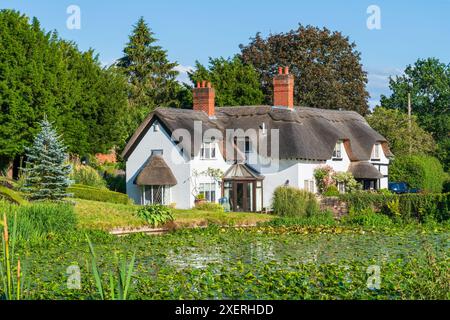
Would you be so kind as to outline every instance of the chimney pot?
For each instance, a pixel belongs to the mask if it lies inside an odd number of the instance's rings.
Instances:
[[[273,82],[274,90],[273,102],[274,106],[280,106],[287,107],[293,110],[294,104],[294,76],[291,74],[289,74],[289,68],[287,67],[284,68],[284,74],[283,72],[283,68],[279,67],[279,74],[274,77]]]
[[[206,81],[201,81],[203,82],[198,82],[197,88],[193,88],[193,110],[200,111],[204,111],[209,117],[214,116],[215,112],[215,91],[212,87],[210,82]]]

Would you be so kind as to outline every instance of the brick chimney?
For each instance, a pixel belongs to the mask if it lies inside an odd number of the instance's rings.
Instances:
[[[289,68],[287,67],[283,68],[279,66],[278,73],[273,79],[274,93],[274,97],[273,102],[274,106],[279,106],[288,107],[293,109],[294,105],[294,76],[291,74],[289,74]]]
[[[211,87],[211,83],[206,81],[197,82],[197,86],[193,90],[193,109],[197,111],[204,111],[210,117],[214,116],[215,112],[215,90]]]

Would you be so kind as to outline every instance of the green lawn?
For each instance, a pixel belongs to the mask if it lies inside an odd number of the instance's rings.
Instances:
[[[76,204],[75,209],[77,214],[80,227],[86,229],[92,229],[108,231],[117,228],[137,228],[147,226],[146,222],[135,215],[138,206],[134,205],[115,204],[111,203],[91,201],[87,200],[75,199]],[[174,210],[175,227],[188,227],[205,226],[209,224],[230,225],[253,225],[259,222],[264,222],[273,219],[273,216],[256,213],[226,213],[192,210],[178,210]]]

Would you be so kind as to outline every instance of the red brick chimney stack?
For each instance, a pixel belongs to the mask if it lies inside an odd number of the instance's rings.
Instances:
[[[193,89],[193,109],[197,111],[204,111],[210,117],[214,116],[215,112],[215,91],[213,87],[212,89],[211,83],[206,81],[197,82],[197,87]]]
[[[278,69],[278,74],[274,77],[273,81],[274,89],[274,106],[280,106],[287,107],[293,109],[294,105],[294,76],[291,74],[289,74],[289,68],[287,67],[284,68],[280,67]]]

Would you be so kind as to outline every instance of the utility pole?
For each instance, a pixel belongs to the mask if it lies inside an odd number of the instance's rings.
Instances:
[[[412,152],[412,130],[411,113],[411,95],[408,91],[408,121],[409,139],[409,154],[413,153]]]

